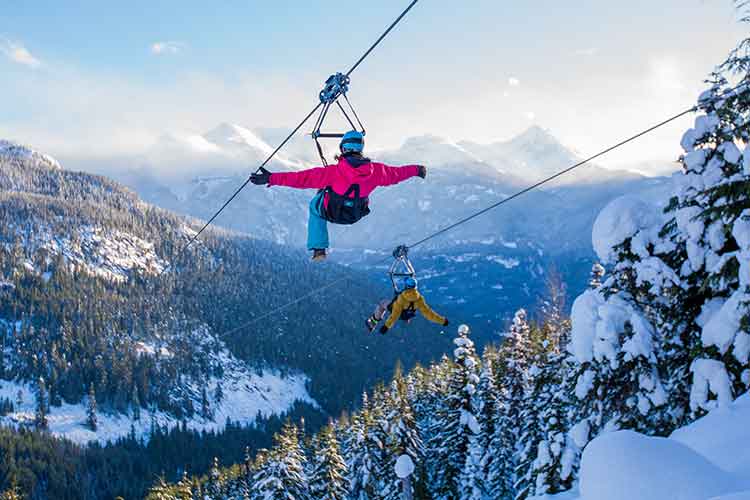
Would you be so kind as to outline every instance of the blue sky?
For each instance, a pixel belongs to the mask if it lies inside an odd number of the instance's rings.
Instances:
[[[356,2],[356,9],[334,1],[116,2],[68,1],[4,1],[0,27],[0,136],[31,144],[59,155],[108,155],[145,149],[163,133],[201,133],[226,120],[250,127],[293,125],[313,103],[323,79],[330,73],[347,68],[407,3],[403,1]],[[470,139],[485,142],[507,138],[533,124],[545,127],[570,146],[587,153],[692,104],[705,76],[745,34],[730,0],[635,0],[628,2],[602,0],[556,1],[422,0],[403,23],[353,76],[352,96],[366,120],[374,148],[397,147],[405,137],[429,133],[455,140]],[[608,159],[613,164],[676,157],[679,137],[689,122],[684,122]]]

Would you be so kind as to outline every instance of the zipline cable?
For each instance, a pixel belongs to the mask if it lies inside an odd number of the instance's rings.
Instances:
[[[507,197],[475,213],[439,230],[408,246],[409,249],[419,246],[432,239],[437,237],[490,211],[548,183],[602,156],[660,128],[686,115],[697,111],[700,106],[693,106],[636,134],[609,147],[581,161]],[[218,338],[224,338],[292,306],[324,290],[331,288],[348,278],[344,277],[333,281],[324,286],[311,291],[294,300],[280,306],[239,326],[219,335]],[[372,265],[377,265],[388,261],[391,257],[386,258]]]
[[[428,241],[478,217],[492,210],[548,183],[590,162],[651,132],[697,110],[697,105],[671,117],[618,143],[587,158],[532,185],[477,212],[441,229],[418,241],[408,246],[410,249],[421,245]]]
[[[198,238],[218,217],[227,207],[251,181],[251,177],[248,177],[235,191],[229,198],[188,241],[176,254],[175,259],[180,257]],[[351,75],[399,23],[418,2],[420,0],[413,0],[406,8],[391,24],[346,73],[347,77]],[[269,163],[275,156],[293,137],[318,110],[323,106],[323,102],[319,102],[280,144],[273,151],[254,172],[257,173]],[[159,274],[160,278],[171,266],[167,265]]]

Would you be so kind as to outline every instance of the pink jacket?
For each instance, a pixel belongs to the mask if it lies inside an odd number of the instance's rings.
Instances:
[[[322,189],[329,186],[337,193],[342,195],[354,184],[358,184],[360,188],[360,197],[368,197],[376,187],[396,184],[418,175],[420,168],[416,165],[410,165],[399,167],[395,167],[375,162],[366,162],[355,169],[345,157],[341,157],[336,164],[295,172],[273,173],[270,177],[269,186],[284,186],[296,188],[303,188]]]

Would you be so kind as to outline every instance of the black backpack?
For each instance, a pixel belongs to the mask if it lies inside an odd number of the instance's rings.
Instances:
[[[353,184],[349,188],[342,196],[337,193],[329,186],[323,190],[325,194],[320,199],[319,211],[327,221],[338,224],[349,225],[355,223],[370,213],[368,197],[360,197],[360,188],[358,184]],[[327,207],[324,201],[327,199]]]

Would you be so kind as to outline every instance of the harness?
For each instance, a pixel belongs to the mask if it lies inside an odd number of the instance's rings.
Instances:
[[[394,296],[387,309],[392,312],[392,306],[402,292],[399,288],[397,281],[408,277],[415,278],[416,274],[413,266],[408,257],[408,247],[405,245],[399,245],[393,252],[394,261],[391,266],[388,273],[393,287]],[[414,302],[410,302],[408,307],[403,310],[399,319],[403,321],[411,321],[417,314]]]
[[[340,73],[336,73],[328,78],[319,94],[319,98],[323,105],[320,113],[317,119],[311,135],[315,142],[317,150],[323,165],[328,165],[319,138],[342,138],[345,133],[327,133],[321,132],[321,128],[325,120],[332,105],[336,105],[353,130],[360,131],[364,137],[366,131],[347,96],[349,88],[350,80],[349,76]],[[357,122],[356,125],[340,102],[339,97],[344,98],[351,114]]]

